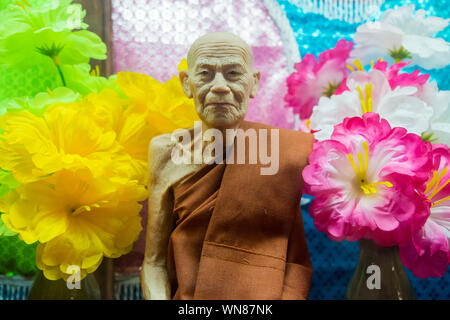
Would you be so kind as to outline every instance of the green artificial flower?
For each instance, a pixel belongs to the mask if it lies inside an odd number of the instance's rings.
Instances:
[[[14,180],[13,174],[10,172],[0,169],[0,198],[4,197],[7,194],[17,188],[20,184],[15,178]],[[3,221],[1,217],[1,211],[0,214],[0,237],[5,236],[12,236],[17,234],[18,233],[12,231],[4,225]],[[1,209],[1,203],[0,205],[0,211]]]
[[[47,106],[58,102],[63,103],[67,103],[76,101],[80,99],[80,94],[75,92],[69,88],[63,87],[59,87],[53,90],[48,89],[48,91],[39,93],[34,97],[28,97],[14,98],[7,101],[0,105],[0,116],[6,112],[11,112],[23,110],[26,110],[40,117],[44,112]]]
[[[117,85],[116,80],[116,75],[112,75],[108,78],[103,77],[99,76],[99,72],[98,67],[92,71],[89,64],[85,63],[84,64],[72,65],[63,65],[62,70],[65,76],[66,80],[66,86],[79,93],[83,95],[86,95],[90,93],[98,93],[104,89],[111,89],[117,92],[118,96],[124,99],[127,99],[121,88]]]
[[[67,64],[76,64],[88,62],[90,58],[101,59],[106,59],[106,46],[96,34],[86,30],[71,31],[75,29],[84,29],[88,26],[81,21],[85,14],[80,4],[70,4],[71,0],[52,0],[46,5],[36,6],[27,6],[11,5],[1,13],[0,18],[2,22],[0,29],[0,64],[5,64],[15,66],[28,67],[32,65],[49,63],[53,60],[54,65]]]
[[[100,59],[106,59],[106,46],[96,34],[86,30],[72,32],[70,31],[54,32],[51,30],[47,29],[37,33],[30,31],[15,34],[6,38],[0,38],[0,64],[5,64],[15,66],[28,67],[37,64],[48,63],[51,58],[56,65],[63,64],[76,64],[89,62],[89,58]]]
[[[80,29],[85,29],[89,26],[82,21],[86,14],[80,4],[71,4],[72,0],[51,0],[35,1],[37,0],[28,1],[24,0],[14,1],[9,0],[10,4],[5,9],[0,12],[0,17],[2,17],[4,23],[0,27],[0,35],[5,35],[12,34],[26,30],[30,28],[38,32],[45,29],[50,29],[56,32],[67,30]],[[22,30],[14,30],[18,27],[22,27]]]

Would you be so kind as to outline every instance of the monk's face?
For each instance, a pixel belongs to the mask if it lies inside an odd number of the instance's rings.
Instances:
[[[198,43],[191,51],[189,56],[190,62],[188,74],[180,74],[184,90],[187,95],[194,98],[195,106],[200,118],[210,127],[221,128],[232,127],[245,118],[249,104],[249,98],[255,97],[259,81],[259,72],[254,71],[252,65],[252,57],[246,45],[232,39],[219,39],[219,41],[206,41]]]

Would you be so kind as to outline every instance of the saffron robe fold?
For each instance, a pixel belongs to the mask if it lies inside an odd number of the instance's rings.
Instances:
[[[262,128],[268,131],[268,152],[272,152],[270,129],[279,129],[279,171],[273,175],[261,175],[260,169],[270,166],[259,161],[255,164],[248,163],[249,142],[246,138],[246,164],[205,164],[181,183],[173,188],[174,204],[175,226],[169,240],[168,257],[168,270],[173,299],[307,299],[312,273],[312,267],[309,258],[300,209],[300,202],[303,186],[302,171],[307,163],[307,158],[312,150],[313,139],[312,135],[291,130],[282,129],[242,120],[240,127],[245,130],[254,129],[258,134]]]

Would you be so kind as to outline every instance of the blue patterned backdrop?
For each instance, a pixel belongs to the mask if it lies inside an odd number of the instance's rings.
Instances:
[[[314,226],[313,221],[308,212],[308,206],[303,206],[302,211],[310,255],[314,270],[312,285],[309,299],[344,299],[347,285],[353,273],[357,260],[359,247],[357,242],[333,242],[323,233],[318,232]],[[334,47],[337,41],[342,38],[352,41],[352,36],[355,32],[358,25],[363,22],[352,23],[336,19],[328,19],[324,15],[308,12],[294,4],[305,3],[305,1],[279,0],[280,4],[285,11],[295,35],[299,48],[301,56],[310,53],[317,55],[321,52]],[[408,274],[418,299],[450,299],[450,274],[447,270],[445,277],[422,279],[416,277],[407,269]],[[450,18],[450,1],[440,0],[427,1],[423,0],[387,0],[380,7],[368,20],[373,20],[380,17],[382,13],[388,9],[406,5],[414,4],[417,9],[425,9],[428,14],[445,18]],[[427,73],[436,81],[441,90],[450,90],[449,67],[438,70],[421,70]],[[450,26],[437,35],[448,41],[450,40]]]

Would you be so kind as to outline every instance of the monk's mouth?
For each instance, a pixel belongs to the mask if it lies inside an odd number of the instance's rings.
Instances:
[[[205,106],[207,107],[211,106],[225,108],[229,108],[234,107],[234,104],[230,103],[225,103],[219,102],[221,103],[212,102],[214,103],[209,103]]]

